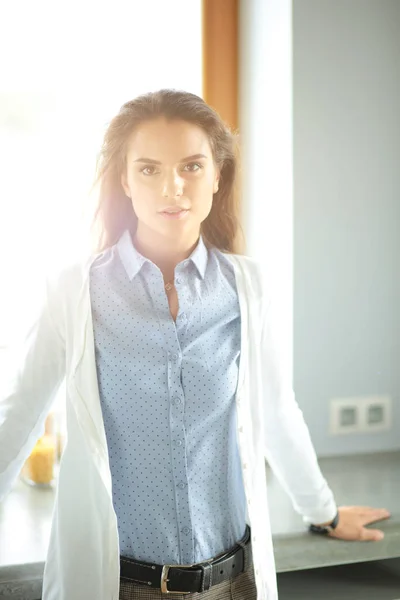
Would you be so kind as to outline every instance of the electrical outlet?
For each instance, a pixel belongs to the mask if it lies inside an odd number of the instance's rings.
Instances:
[[[360,425],[360,408],[359,404],[355,398],[342,398],[331,400],[330,407],[330,435],[338,435],[358,433]]]
[[[330,405],[330,435],[339,435],[359,433],[368,433],[385,431],[391,429],[392,417],[392,400],[390,396],[372,396],[368,397],[356,397],[332,399]]]
[[[392,422],[392,398],[389,396],[374,396],[372,397],[363,398],[362,408],[360,416],[360,432],[367,433],[378,432],[390,430]]]

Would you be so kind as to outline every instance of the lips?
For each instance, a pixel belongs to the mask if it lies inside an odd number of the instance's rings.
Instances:
[[[160,214],[164,217],[168,219],[180,219],[184,218],[189,211],[189,209],[183,209],[181,210],[172,212],[166,211],[162,211]]]
[[[159,212],[165,213],[169,213],[169,214],[173,213],[177,213],[188,210],[188,209],[179,206],[176,206],[172,207],[167,207],[162,211]]]

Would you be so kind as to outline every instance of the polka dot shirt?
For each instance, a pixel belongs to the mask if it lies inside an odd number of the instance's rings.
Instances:
[[[201,562],[229,549],[245,534],[246,504],[236,432],[236,408],[235,403],[240,355],[240,311],[233,267],[224,254],[214,248],[208,250],[201,237],[191,256],[176,266],[174,281],[180,303],[176,323],[171,316],[161,271],[154,263],[139,254],[127,230],[116,245],[102,253],[92,265],[90,273],[90,292],[92,308],[97,373],[111,469],[114,507],[117,517],[121,555],[159,564],[189,564]]]

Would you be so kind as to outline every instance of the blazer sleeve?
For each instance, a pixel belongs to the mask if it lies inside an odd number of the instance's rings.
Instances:
[[[263,402],[265,429],[265,457],[283,488],[289,496],[296,511],[302,516],[305,523],[325,523],[335,518],[337,508],[333,494],[320,470],[315,450],[301,410],[295,398],[282,340],[278,333],[276,314],[270,301],[267,301],[263,314],[263,320],[261,333]]]
[[[65,375],[65,343],[61,315],[61,302],[52,286],[47,281],[43,285],[41,297],[29,330],[13,351],[6,373],[2,372],[0,391],[0,502],[10,490],[25,461],[29,456],[37,440],[44,432],[45,420],[61,383]]]

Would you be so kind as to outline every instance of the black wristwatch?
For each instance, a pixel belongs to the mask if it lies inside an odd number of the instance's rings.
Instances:
[[[309,527],[309,531],[312,533],[322,534],[325,535],[337,527],[339,520],[339,513],[338,511],[335,517],[332,522],[327,525],[321,526],[319,526],[311,524]]]

